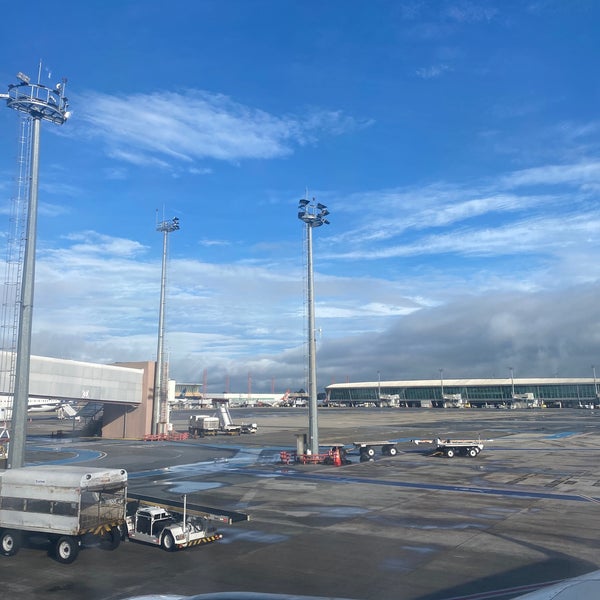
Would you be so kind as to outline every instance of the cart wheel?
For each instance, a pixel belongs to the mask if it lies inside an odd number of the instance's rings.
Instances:
[[[79,544],[77,539],[70,536],[62,536],[57,539],[54,548],[54,554],[57,561],[63,564],[70,564],[77,558],[79,551]]]
[[[476,449],[474,448],[470,448],[468,451],[468,456],[471,457],[476,457],[478,453]]]
[[[364,453],[370,458],[374,457],[376,453],[374,448],[370,446],[367,446]]]
[[[0,553],[4,556],[11,556],[15,555],[18,551],[20,547],[20,541],[21,536],[18,532],[11,530],[4,530],[0,535]]]
[[[446,451],[446,455],[449,459],[450,458],[454,457],[455,453],[456,452],[452,449],[447,449]]]
[[[102,538],[102,548],[106,549],[111,551],[116,549],[120,544],[123,538],[122,530],[117,526],[110,529]]]
[[[173,552],[176,548],[172,533],[167,531],[163,537],[161,541],[161,546],[165,551],[169,552]]]

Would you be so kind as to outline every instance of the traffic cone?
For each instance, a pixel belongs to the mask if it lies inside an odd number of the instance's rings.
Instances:
[[[342,464],[339,449],[335,448],[333,452],[333,462],[334,466],[341,466]]]

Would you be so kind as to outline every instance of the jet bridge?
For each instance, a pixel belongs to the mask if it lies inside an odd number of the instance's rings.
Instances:
[[[154,396],[154,361],[108,365],[38,356],[31,356],[29,382],[29,406],[32,411],[41,410],[41,407],[57,408],[62,404],[94,405],[102,407],[104,412],[103,435],[117,437],[142,436],[150,430],[152,407]],[[4,409],[5,418],[9,419],[12,407],[12,397],[9,384],[15,359],[13,353],[0,350],[0,410]]]

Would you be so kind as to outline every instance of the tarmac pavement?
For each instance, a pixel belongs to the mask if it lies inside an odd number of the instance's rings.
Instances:
[[[111,552],[95,548],[84,549],[72,565],[60,565],[48,557],[41,542],[21,549],[15,557],[0,557],[0,598],[113,600],[151,594],[182,595],[236,591],[372,600],[509,599],[546,584],[600,568],[598,545],[600,498],[600,413],[587,410],[549,409],[536,410],[326,409],[319,410],[319,440],[340,443],[386,439],[398,442],[399,455],[361,462],[357,453],[346,466],[280,464],[279,451],[295,449],[295,436],[308,430],[307,409],[232,409],[235,422],[258,422],[259,433],[173,442],[152,442],[78,438],[71,424],[38,417],[28,424],[27,464],[57,462],[128,469],[130,491],[170,501],[187,494],[189,502],[250,514],[250,521],[221,527],[222,541],[171,553],[130,541]],[[477,458],[428,456],[424,446],[415,446],[410,439],[443,437],[489,439]],[[185,431],[189,411],[172,412],[175,430]],[[64,437],[50,436],[62,428]]]

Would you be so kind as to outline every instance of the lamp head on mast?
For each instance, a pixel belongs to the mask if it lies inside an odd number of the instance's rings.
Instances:
[[[324,224],[329,224],[329,221],[325,217],[330,214],[326,206],[320,203],[315,204],[315,200],[314,197],[312,203],[307,199],[303,199],[299,200],[298,211],[298,218],[311,227],[318,227]]]

